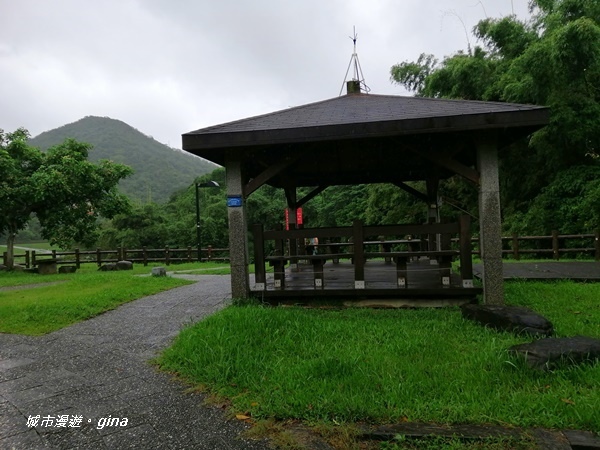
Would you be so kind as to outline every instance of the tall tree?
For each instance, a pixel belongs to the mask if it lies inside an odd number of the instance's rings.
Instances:
[[[514,16],[481,20],[473,30],[481,44],[472,51],[464,52],[460,51],[439,63],[433,56],[424,54],[415,62],[404,62],[391,67],[391,79],[420,96],[537,104],[551,107],[550,124],[530,137],[529,141],[516,145],[501,154],[501,173],[506,213],[526,213],[535,198],[564,171],[572,167],[598,166],[600,158],[600,3],[596,0],[531,0],[530,6],[531,17],[523,22]]]
[[[117,185],[120,180],[133,172],[129,167],[108,161],[100,161],[96,165],[87,160],[91,145],[68,139],[44,153],[28,144],[29,133],[23,128],[10,134],[0,130],[0,234],[7,234],[8,266],[14,267],[14,243],[17,233],[25,227],[35,213],[40,222],[43,237],[58,245],[66,246],[73,242],[95,241],[94,232],[97,226],[97,219],[101,216],[110,218],[130,207],[127,198],[118,192]]]

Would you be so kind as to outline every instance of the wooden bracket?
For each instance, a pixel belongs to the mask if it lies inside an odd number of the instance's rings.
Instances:
[[[317,187],[304,197],[298,201],[297,201],[295,207],[299,207],[303,205],[315,197],[326,189],[330,185],[321,185]]]
[[[428,160],[461,176],[479,186],[480,176],[478,171],[461,163],[450,156],[437,152],[425,152],[414,148],[410,148],[411,151]]]
[[[393,184],[400,188],[412,195],[418,199],[424,201],[422,202],[428,203],[429,201],[427,195],[402,182],[396,182]]]
[[[272,178],[280,173],[296,162],[299,159],[300,155],[296,155],[291,157],[287,157],[273,164],[268,167],[256,177],[252,179],[245,185],[244,190],[244,196],[247,197],[264,184]]]

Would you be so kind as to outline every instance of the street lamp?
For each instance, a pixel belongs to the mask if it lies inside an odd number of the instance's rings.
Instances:
[[[196,207],[196,222],[197,242],[198,262],[201,262],[201,247],[200,224],[200,213],[199,192],[199,188],[217,188],[221,186],[215,181],[211,181],[200,183],[195,183]]]

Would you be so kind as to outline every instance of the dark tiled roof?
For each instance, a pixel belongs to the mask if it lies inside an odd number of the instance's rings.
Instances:
[[[546,109],[538,106],[493,102],[472,101],[366,94],[354,94],[335,98],[275,112],[209,127],[187,133],[187,135],[227,134],[233,133],[305,128],[405,120],[487,114],[508,113]]]

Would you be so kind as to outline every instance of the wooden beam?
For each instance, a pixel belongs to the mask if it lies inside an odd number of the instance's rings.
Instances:
[[[425,152],[412,147],[410,147],[411,151],[428,160],[463,177],[477,185],[479,185],[480,177],[479,172],[476,170],[463,164],[449,156],[438,152]]]
[[[428,199],[427,195],[402,182],[396,182],[393,184],[402,189],[408,193],[412,195],[418,199],[423,201],[428,204]]]
[[[292,156],[288,156],[266,168],[266,169],[257,176],[249,181],[244,188],[244,196],[247,197],[272,178],[280,173],[296,162],[299,159],[300,155],[294,155]]]

